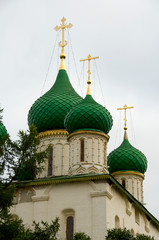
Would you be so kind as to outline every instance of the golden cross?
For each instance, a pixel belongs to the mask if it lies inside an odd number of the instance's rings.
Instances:
[[[117,108],[117,110],[124,110],[125,112],[124,121],[125,123],[124,128],[125,132],[127,129],[126,121],[127,123],[126,114],[126,110],[128,109],[135,108],[133,107],[127,107],[126,103],[123,108]]]
[[[60,26],[57,26],[53,29],[57,31],[60,30],[62,31],[62,41],[59,42],[59,46],[63,48],[62,49],[60,56],[61,60],[61,64],[60,69],[66,69],[65,66],[64,60],[66,57],[64,50],[64,48],[67,44],[67,42],[64,38],[64,33],[66,29],[67,28],[71,28],[73,25],[71,23],[67,24],[65,23],[66,19],[64,17],[61,19],[61,23],[62,22]]]
[[[88,81],[87,82],[88,86],[87,95],[91,95],[90,84],[91,84],[90,75],[91,74],[90,69],[90,60],[97,59],[100,57],[91,57],[90,53],[86,59],[82,59],[79,61],[88,61]]]

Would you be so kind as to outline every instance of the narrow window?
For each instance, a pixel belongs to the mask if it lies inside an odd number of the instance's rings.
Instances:
[[[80,146],[81,148],[80,161],[83,162],[84,160],[84,139],[81,139],[80,144],[82,145]]]
[[[135,234],[134,230],[132,228],[131,230],[131,235],[134,236]]]
[[[137,209],[135,209],[135,221],[139,226],[140,224],[140,217],[139,213]]]
[[[122,179],[122,185],[125,189],[126,185],[125,179]]]
[[[106,167],[107,163],[107,154],[106,153],[107,149],[107,145],[108,144],[104,143],[104,164]]]
[[[67,221],[66,225],[67,223],[66,228],[66,240],[73,240],[74,231],[73,227],[74,228],[73,224],[74,225],[73,221],[74,223],[74,220],[72,216],[68,216],[70,217],[67,217]]]
[[[120,220],[118,216],[115,216],[115,228],[120,228]]]
[[[53,155],[53,148],[52,146],[49,150],[49,154],[48,165],[48,176],[52,176],[52,169]]]

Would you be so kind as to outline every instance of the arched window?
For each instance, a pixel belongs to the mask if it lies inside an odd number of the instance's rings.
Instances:
[[[69,216],[67,217],[66,228],[66,240],[73,240],[74,230],[74,220],[73,216]]]
[[[107,145],[105,141],[104,146],[104,164],[106,167],[107,163],[107,155],[106,150],[107,152]]]
[[[53,147],[50,147],[49,152],[48,166],[48,176],[52,176],[52,172],[53,158]]]
[[[135,221],[139,226],[140,222],[140,217],[139,212],[136,208],[135,211]]]
[[[126,186],[126,182],[125,179],[122,179],[122,185],[125,189]]]
[[[84,160],[84,139],[81,139],[80,142],[80,161],[83,162]]]
[[[134,236],[135,234],[134,230],[132,228],[131,230],[131,235]]]
[[[115,216],[115,228],[120,228],[120,220],[118,216]]]

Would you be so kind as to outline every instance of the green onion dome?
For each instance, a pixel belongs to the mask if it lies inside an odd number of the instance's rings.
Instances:
[[[147,160],[144,154],[140,151],[132,146],[129,142],[127,138],[124,138],[123,142],[122,143],[118,148],[111,152],[108,156],[108,164],[109,168],[108,169],[110,173],[112,173],[120,171],[133,171],[138,172],[143,174],[146,172],[147,166]]]
[[[102,106],[95,101],[92,97],[91,95],[86,95],[85,99],[82,100],[79,104],[69,111],[65,119],[65,124],[66,130],[70,133],[71,133],[78,130],[84,130],[82,129],[89,130],[94,130],[101,131],[107,134],[110,130],[112,126],[113,122],[112,117],[107,109]]]
[[[7,133],[7,131],[5,127],[1,122],[0,125],[0,139],[2,139]]]
[[[76,93],[69,80],[66,70],[59,70],[56,80],[52,88],[41,97],[35,101],[30,110],[28,116],[28,122],[29,126],[34,125],[37,127],[38,132],[41,132],[49,130],[60,129],[64,129],[64,120],[65,116],[67,113],[72,107],[80,102],[82,98]]]

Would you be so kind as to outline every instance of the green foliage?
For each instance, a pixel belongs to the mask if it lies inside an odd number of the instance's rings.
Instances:
[[[2,115],[3,109],[0,108],[0,123],[2,123]]]
[[[119,228],[115,229],[117,228],[109,230],[108,231],[108,232],[106,236],[106,240],[120,240],[118,239],[123,240],[133,240],[133,238],[130,232],[130,231],[125,228],[123,229]]]
[[[115,228],[113,229],[109,229],[107,234],[106,236],[106,240],[120,240],[118,239],[123,240],[155,240],[154,237],[143,235],[145,234],[136,234],[136,237],[133,237],[130,231],[131,230],[129,230],[125,228],[124,229],[118,228],[117,229]]]
[[[136,234],[136,236],[135,240],[155,240],[154,237],[143,235],[145,234]]]
[[[78,232],[80,233],[75,233],[74,236],[74,240],[91,240],[91,239],[88,235],[83,232]]]
[[[59,223],[57,218],[49,224],[45,222],[41,222],[41,224],[34,222],[31,229],[26,229],[21,219],[18,219],[14,217],[9,213],[9,209],[12,205],[14,193],[16,189],[16,184],[11,184],[15,181],[28,180],[33,180],[36,176],[42,169],[41,165],[44,161],[47,156],[47,151],[41,152],[37,151],[40,141],[36,128],[32,125],[27,132],[19,131],[18,137],[19,137],[17,141],[12,141],[9,135],[7,134],[0,138],[0,239],[3,240],[57,240],[57,233],[59,229]],[[1,115],[2,111],[0,108],[0,123],[2,123],[2,117]]]
[[[7,181],[11,182],[14,180],[33,180],[40,171],[42,170],[41,163],[43,163],[46,156],[47,156],[47,152],[46,151],[40,152],[37,151],[38,146],[40,142],[40,140],[38,136],[38,133],[35,126],[31,126],[29,130],[25,132],[23,131],[19,131],[18,135],[19,139],[15,141],[12,141],[9,136],[10,135],[5,135],[5,139],[4,137],[1,146],[1,151],[0,160],[2,168],[1,172],[7,171]]]
[[[58,218],[57,218],[49,224],[45,222],[42,221],[41,224],[34,222],[33,225],[32,229],[27,228],[26,230],[25,227],[22,221],[23,220],[16,219],[11,215],[7,212],[6,211],[5,216],[3,216],[3,222],[0,218],[0,239],[3,240],[56,240],[57,238],[57,233],[60,227]]]

